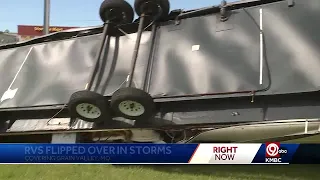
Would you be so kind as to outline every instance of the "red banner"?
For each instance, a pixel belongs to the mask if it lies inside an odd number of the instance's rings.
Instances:
[[[22,25],[18,25],[18,34],[21,38],[21,39],[25,40],[30,39],[34,37],[41,36],[43,35],[43,26],[38,26]],[[56,26],[53,26],[49,27],[49,33],[57,32],[65,30],[75,28],[79,28],[77,27],[68,27]]]

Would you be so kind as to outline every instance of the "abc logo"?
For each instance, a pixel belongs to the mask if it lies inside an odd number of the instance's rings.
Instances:
[[[266,146],[266,157],[280,157],[280,154],[286,154],[287,152],[287,150],[282,148],[280,150],[280,143],[267,143]]]

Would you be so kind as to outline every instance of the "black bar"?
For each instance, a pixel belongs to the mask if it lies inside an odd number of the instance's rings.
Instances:
[[[143,89],[145,92],[149,92],[149,89],[151,80],[152,72],[151,70],[153,66],[154,60],[154,54],[155,48],[154,48],[156,36],[157,29],[157,25],[155,23],[152,27],[152,38],[150,50],[150,54],[149,54],[147,67],[145,79],[144,80]]]
[[[291,161],[290,164],[320,164],[320,145],[318,144],[300,144],[298,148],[293,156]]]
[[[138,30],[137,35],[136,41],[135,45],[132,59],[132,63],[130,72],[128,80],[127,87],[131,87],[133,77],[135,68],[138,55],[140,44],[142,34],[143,30],[143,27],[145,16],[143,13],[140,18]]]
[[[107,37],[108,30],[109,24],[109,22],[106,22],[104,25],[103,30],[102,37],[103,35],[102,39],[103,38],[101,42],[101,45],[100,45],[96,60],[95,66],[93,71],[91,71],[91,73],[89,77],[88,85],[86,86],[86,90],[90,90],[92,87],[92,85],[94,81],[95,76],[99,67],[101,55],[103,51],[104,46],[105,48],[105,44]]]

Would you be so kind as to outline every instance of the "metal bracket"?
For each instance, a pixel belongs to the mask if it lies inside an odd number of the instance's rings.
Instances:
[[[175,25],[177,25],[175,26],[180,25],[181,21],[180,19],[176,18],[175,21]]]
[[[229,16],[227,10],[227,4],[226,0],[222,0],[220,6],[220,21],[223,22],[228,20],[229,18]]]
[[[288,6],[289,7],[293,7],[295,5],[294,0],[287,0]]]
[[[253,90],[251,93],[251,103],[254,103],[255,92]]]
[[[177,14],[177,15],[174,21],[175,23],[175,25],[179,25],[181,21],[181,19],[179,19],[179,14],[180,16],[183,12],[183,10],[181,9],[175,9],[177,10],[173,10],[170,14],[172,13],[173,14]]]
[[[305,129],[304,133],[307,134],[308,132],[308,119],[306,119],[305,124]]]

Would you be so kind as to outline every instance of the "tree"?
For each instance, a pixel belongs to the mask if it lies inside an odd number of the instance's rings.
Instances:
[[[3,32],[7,33],[11,32],[7,29]]]

